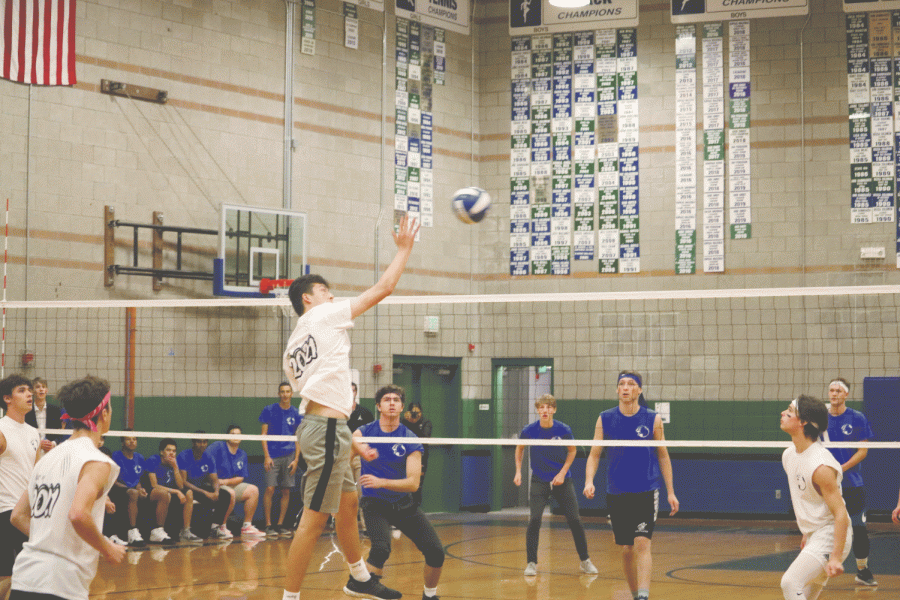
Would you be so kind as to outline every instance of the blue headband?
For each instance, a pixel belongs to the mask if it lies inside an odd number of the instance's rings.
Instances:
[[[627,377],[633,379],[637,382],[638,387],[642,387],[641,377],[634,373],[623,373],[619,375],[617,382],[622,380],[620,379]]]

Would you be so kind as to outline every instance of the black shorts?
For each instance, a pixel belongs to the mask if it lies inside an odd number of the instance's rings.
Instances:
[[[0,577],[7,577],[11,576],[16,557],[22,549],[24,543],[28,538],[19,530],[11,524],[10,519],[12,510],[0,513]]]
[[[658,512],[659,498],[659,489],[645,492],[637,493],[608,494],[607,498],[610,522],[613,529],[616,544],[622,546],[632,546],[636,537],[645,537],[651,540]]]
[[[9,600],[65,600],[64,598],[50,594],[29,592],[16,590],[12,590],[9,597]]]

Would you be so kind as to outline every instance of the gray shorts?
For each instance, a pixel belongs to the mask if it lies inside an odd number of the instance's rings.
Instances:
[[[298,438],[302,454],[308,466],[304,494],[304,505],[315,512],[334,514],[338,512],[342,493],[356,493],[356,483],[353,479],[350,461],[352,446],[352,435],[344,419],[327,418],[317,415],[306,415],[298,432]]]
[[[291,476],[289,466],[293,460],[294,454],[292,453],[284,456],[272,459],[274,463],[273,467],[269,470],[265,472],[265,481],[267,487],[291,488],[296,485],[296,474]]]

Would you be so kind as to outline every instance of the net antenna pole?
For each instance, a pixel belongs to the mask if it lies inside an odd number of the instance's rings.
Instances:
[[[2,312],[2,342],[0,342],[0,378],[5,377],[6,318],[7,311],[5,304],[7,300],[7,277],[8,255],[8,247],[9,207],[9,198],[6,199],[5,220],[4,249],[3,282],[2,299],[4,304]]]

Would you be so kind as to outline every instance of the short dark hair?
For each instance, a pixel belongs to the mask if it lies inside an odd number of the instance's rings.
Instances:
[[[135,428],[129,427],[127,427],[122,430],[128,432],[133,432]],[[133,437],[135,436],[121,436],[120,439],[122,443],[124,443],[126,438],[127,437]]]
[[[62,404],[67,414],[74,418],[68,422],[74,430],[89,429],[84,423],[75,420],[86,416],[96,409],[110,390],[109,382],[93,375],[89,375],[81,379],[68,383],[59,390],[57,397]],[[99,419],[102,412],[92,418],[95,424]]]
[[[812,396],[806,395],[801,395],[797,397],[797,412],[799,420],[807,422],[804,426],[804,435],[809,439],[814,441],[818,439],[822,433],[828,429],[828,409],[822,401]]]
[[[0,381],[0,394],[4,399],[9,396],[11,396],[14,389],[22,385],[27,385],[31,390],[32,386],[31,380],[18,373],[12,374]]]
[[[292,305],[298,316],[302,316],[305,310],[302,298],[303,294],[311,293],[312,287],[316,284],[321,284],[330,289],[329,283],[321,276],[314,274],[308,274],[297,278],[293,281],[289,288],[288,295]]]
[[[177,442],[172,438],[163,438],[159,443],[158,449],[160,453],[169,445],[174,445],[177,451],[177,447],[178,449]]]
[[[383,397],[388,394],[391,393],[399,395],[401,400],[401,404],[405,404],[405,390],[401,387],[393,384],[389,384],[384,386],[377,391],[375,395],[375,402],[377,406]]]
[[[281,388],[286,386],[286,387],[290,388],[293,393],[293,386],[287,381],[283,381],[278,385],[279,390],[279,392]]]
[[[243,432],[243,428],[238,424],[234,423],[231,423],[226,429],[224,433],[229,434],[234,429],[238,429],[242,431],[240,432]]]

